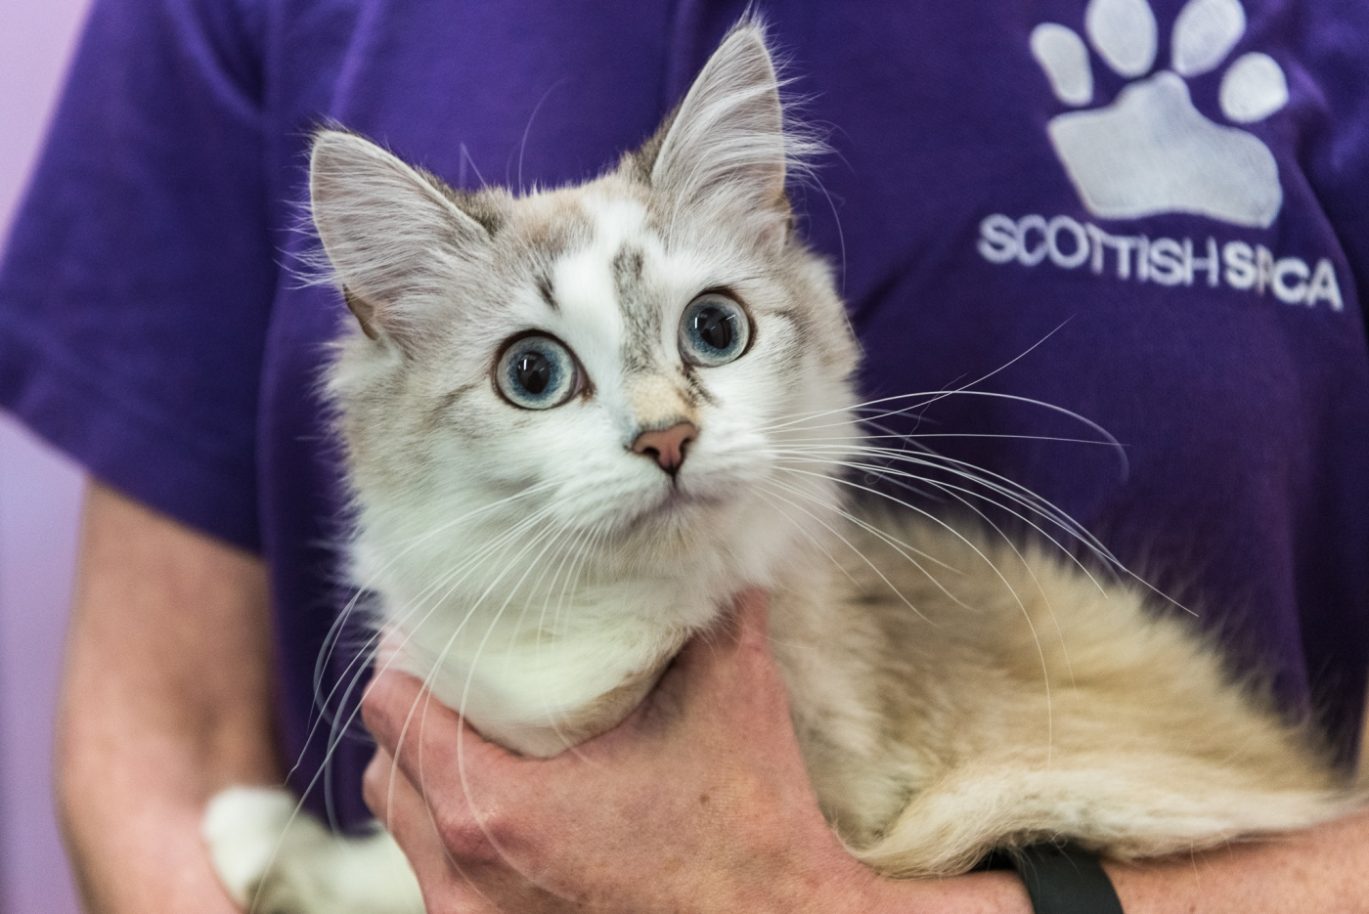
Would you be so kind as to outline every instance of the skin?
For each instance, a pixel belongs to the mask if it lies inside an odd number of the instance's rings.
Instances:
[[[741,598],[731,629],[688,646],[651,698],[615,730],[551,760],[523,759],[485,741],[453,712],[428,699],[415,679],[388,671],[378,677],[364,703],[365,719],[381,745],[364,782],[368,802],[414,863],[430,913],[594,911],[649,912],[945,912],[949,914],[1032,914],[1026,894],[1013,873],[984,873],[937,881],[895,881],[876,876],[846,855],[821,817],[799,756],[781,681],[766,645],[764,598],[754,594]],[[1253,910],[1329,914],[1369,911],[1369,816],[1361,815],[1311,831],[1144,866],[1106,865],[1127,914],[1247,914]]]
[[[58,808],[87,911],[103,914],[191,911],[201,914],[232,914],[237,910],[220,888],[198,836],[206,798],[229,783],[278,783],[282,777],[272,740],[269,630],[265,571],[258,559],[193,531],[96,483],[87,494],[82,526],[79,573],[65,669],[57,739]]]

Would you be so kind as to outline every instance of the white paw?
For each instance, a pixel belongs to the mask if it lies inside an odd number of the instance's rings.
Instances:
[[[289,791],[277,788],[233,787],[218,793],[208,804],[202,824],[202,833],[218,876],[232,898],[240,907],[258,914],[296,914],[305,910],[292,900],[297,893],[292,877],[292,859],[300,850],[327,840],[327,832],[305,812],[296,813],[298,802]]]
[[[1245,32],[1246,16],[1239,0],[1189,0],[1174,23],[1171,69],[1153,73],[1158,49],[1158,26],[1147,0],[1090,0],[1085,15],[1085,31],[1095,52],[1117,74],[1132,80],[1109,106],[1068,112],[1054,118],[1047,129],[1056,152],[1089,212],[1104,218],[1134,218],[1168,212],[1192,213],[1247,227],[1267,227],[1277,216],[1283,200],[1276,159],[1260,139],[1246,131],[1216,123],[1194,108],[1186,80],[1211,72],[1223,62]],[[1281,67],[1268,55],[1253,52],[1241,55],[1223,75],[1219,93],[1220,112],[1230,121],[1252,124],[1284,108],[1289,99],[1287,82]],[[1054,23],[1042,23],[1032,32],[1031,49],[1061,103],[1079,110],[1093,101],[1094,86],[1087,46],[1073,29]]]

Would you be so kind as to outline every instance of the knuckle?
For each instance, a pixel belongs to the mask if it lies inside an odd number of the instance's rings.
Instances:
[[[392,767],[383,760],[383,756],[378,753],[371,760],[364,772],[362,782],[363,799],[372,814],[380,818],[384,818],[387,805],[388,790],[391,777]]]
[[[478,819],[468,807],[457,812],[440,814],[437,820],[439,835],[444,846],[458,861],[469,863],[492,863],[498,860],[497,837],[489,822]]]
[[[373,687],[366,691],[362,698],[360,710],[363,722],[371,733],[377,735],[386,730],[389,718],[387,705],[384,701],[383,694],[377,688]]]

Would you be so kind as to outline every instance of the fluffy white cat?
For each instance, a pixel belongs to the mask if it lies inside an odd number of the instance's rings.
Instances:
[[[516,197],[501,189],[459,193],[358,136],[328,129],[315,138],[312,159],[312,217],[355,319],[329,374],[356,503],[355,579],[376,594],[401,664],[490,738],[526,754],[550,755],[615,724],[642,699],[672,656],[749,585],[771,590],[774,648],[791,692],[794,720],[823,809],[853,854],[890,876],[962,873],[991,850],[1063,835],[1113,858],[1132,859],[1206,847],[1251,834],[1299,828],[1343,813],[1352,802],[1308,731],[1283,721],[1259,691],[1236,683],[1185,616],[1147,606],[1148,592],[1118,576],[1092,578],[1057,550],[1008,541],[906,510],[877,511],[844,502],[846,466],[908,459],[862,442],[850,380],[858,354],[828,267],[794,232],[784,184],[814,146],[784,122],[776,74],[759,25],[747,21],[730,33],[672,116],[646,145],[593,182]],[[217,868],[236,899],[263,912],[422,912],[422,904],[402,857],[386,836],[340,839],[301,815],[285,791],[235,788],[212,802],[204,828]]]

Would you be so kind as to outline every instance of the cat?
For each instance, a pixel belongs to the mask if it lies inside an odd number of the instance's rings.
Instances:
[[[1044,538],[1015,543],[965,522],[847,502],[845,468],[908,458],[863,441],[852,380],[859,354],[829,267],[796,233],[785,185],[821,145],[785,121],[779,82],[761,23],[748,18],[730,33],[654,137],[586,184],[517,196],[505,190],[456,191],[361,137],[335,128],[317,133],[311,155],[311,215],[352,318],[328,373],[357,513],[352,556],[357,583],[377,594],[395,657],[489,738],[526,755],[549,756],[615,725],[643,698],[683,643],[715,622],[734,594],[751,586],[769,590],[774,651],[791,694],[793,719],[823,811],[853,855],[896,878],[964,873],[991,851],[1062,836],[1117,860],[1143,859],[1316,824],[1345,813],[1355,802],[1309,728],[1281,718],[1263,691],[1229,674],[1217,649],[1133,578],[1091,574]],[[203,830],[219,874],[237,902],[280,914],[423,911],[403,856],[385,834],[333,837],[283,790],[235,787],[212,799]]]

